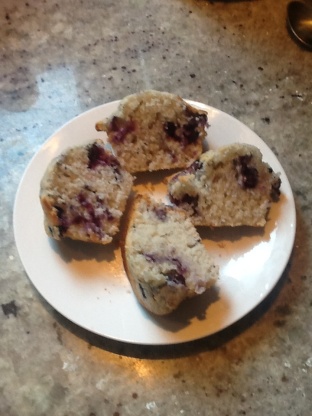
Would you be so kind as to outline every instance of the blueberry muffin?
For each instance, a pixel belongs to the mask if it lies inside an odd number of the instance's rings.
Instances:
[[[191,217],[194,224],[216,227],[225,226],[252,226],[261,227],[265,225],[267,220],[267,215],[272,203],[279,199],[281,181],[279,175],[273,172],[272,168],[262,160],[262,155],[259,149],[254,146],[245,144],[234,144],[214,150],[210,150],[202,154],[200,158],[193,163],[185,170],[180,172],[170,179],[168,186],[169,195],[172,202],[184,210]]]
[[[157,201],[152,200],[145,196],[137,195],[134,202],[123,248],[123,257],[125,269],[134,292],[139,302],[149,311],[157,315],[163,315],[168,314],[177,308],[184,299],[202,294],[216,282],[218,275],[218,268],[213,262],[209,254],[201,241],[200,237],[192,223],[181,210]]]
[[[40,199],[44,214],[44,223],[47,234],[57,240],[67,237],[72,239],[103,244],[111,243],[113,237],[119,230],[119,225],[121,217],[125,208],[127,199],[131,191],[133,180],[132,175],[125,170],[114,155],[106,150],[102,141],[97,140],[84,146],[79,146],[69,149],[53,160],[48,167],[41,181],[40,192]]]
[[[129,172],[151,171],[175,168],[184,168],[199,157],[203,150],[203,142],[206,136],[207,118],[207,113],[190,105],[177,95],[152,90],[148,90],[125,97],[120,103],[118,110],[107,120],[101,121],[96,124],[96,129],[107,133],[109,142],[118,158]]]

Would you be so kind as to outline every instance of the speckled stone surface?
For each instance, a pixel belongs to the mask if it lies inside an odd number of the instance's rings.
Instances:
[[[286,0],[237,1],[147,0],[62,0],[30,0],[26,1],[2,0],[0,6],[0,136],[1,162],[0,169],[1,193],[0,216],[1,236],[0,265],[0,416],[71,416],[182,415],[255,416],[270,415],[309,416],[312,408],[312,273],[311,265],[312,147],[312,91],[311,87],[312,53],[298,48],[286,31]],[[297,211],[297,234],[293,253],[285,271],[274,290],[256,309],[231,327],[213,336],[184,345],[161,347],[129,345],[97,336],[76,326],[61,316],[38,294],[25,273],[14,242],[12,216],[15,194],[23,173],[32,156],[55,130],[76,115],[95,106],[146,88],[165,90],[212,105],[236,117],[256,132],[273,150],[284,167],[293,189]]]

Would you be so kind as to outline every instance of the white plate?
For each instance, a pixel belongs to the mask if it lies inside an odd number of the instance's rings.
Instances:
[[[111,114],[117,107],[117,101],[102,105],[84,113],[70,121],[48,139],[31,161],[24,174],[17,192],[14,209],[14,227],[15,239],[21,260],[30,279],[38,291],[57,311],[76,324],[99,335],[126,342],[142,344],[174,344],[197,339],[214,333],[234,323],[250,311],[266,297],[281,276],[291,253],[294,241],[296,217],[293,196],[286,174],[275,156],[265,143],[252,131],[236,119],[214,108],[195,102],[190,103],[208,111],[210,125],[208,139],[209,147],[214,148],[234,142],[243,142],[255,145],[262,151],[265,161],[269,163],[275,171],[280,172],[282,181],[280,201],[274,205],[263,233],[243,229],[228,231],[200,231],[204,241],[220,266],[220,278],[216,289],[196,299],[186,301],[181,308],[170,316],[157,318],[150,315],[138,304],[124,272],[118,243],[105,246],[90,245],[76,242],[57,242],[47,237],[43,225],[43,214],[38,196],[40,181],[50,160],[71,146],[83,144],[95,138],[106,138],[105,133],[96,132],[94,126],[97,121]],[[150,190],[163,197],[166,189],[163,183],[156,183],[163,175],[149,175],[145,179],[145,184],[135,185],[142,191]]]

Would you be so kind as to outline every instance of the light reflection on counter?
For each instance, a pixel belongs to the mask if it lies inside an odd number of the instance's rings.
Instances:
[[[44,112],[52,118],[57,117],[59,126],[65,123],[81,112],[80,102],[78,96],[75,77],[73,71],[69,68],[58,67],[41,73],[37,76],[36,84],[38,85],[38,97],[33,106],[34,110]],[[55,133],[55,140],[48,142],[45,147],[49,154],[53,156],[58,153],[59,145],[59,141]],[[49,131],[49,126],[47,122],[47,131]]]

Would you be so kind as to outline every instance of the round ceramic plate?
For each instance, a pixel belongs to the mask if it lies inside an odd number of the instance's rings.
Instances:
[[[200,233],[204,243],[220,268],[220,277],[216,287],[197,298],[185,301],[174,313],[165,317],[155,317],[143,309],[136,300],[124,270],[118,241],[105,246],[68,241],[58,242],[46,236],[43,225],[43,214],[39,200],[40,181],[51,159],[69,147],[84,144],[96,138],[106,139],[105,133],[97,133],[94,126],[96,122],[109,116],[119,106],[117,101],[97,107],[82,114],[70,121],[48,139],[32,159],[23,176],[17,192],[14,209],[14,232],[19,255],[29,278],[40,293],[57,311],[76,324],[99,335],[130,343],[159,345],[186,342],[213,334],[237,321],[262,301],[278,281],[286,265],[292,250],[295,233],[295,207],[290,185],[282,166],[267,145],[252,131],[236,119],[214,108],[192,101],[190,103],[209,112],[208,146],[212,149],[235,142],[243,142],[255,145],[261,150],[264,160],[269,163],[276,172],[280,172],[282,182],[280,201],[274,204],[264,230],[243,228],[218,230],[201,230]],[[165,181],[167,173],[140,174],[135,183],[135,189],[141,192],[151,192],[158,197],[165,198],[166,190]]]

